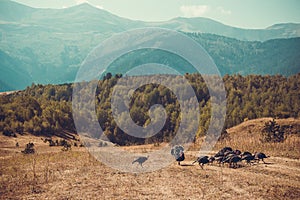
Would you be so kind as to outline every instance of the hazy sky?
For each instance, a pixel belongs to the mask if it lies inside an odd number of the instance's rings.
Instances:
[[[221,22],[228,25],[247,28],[264,28],[276,23],[295,22],[300,24],[300,0],[87,0],[16,0],[15,1],[34,7],[51,8],[63,8],[86,2],[122,17],[139,20],[150,21],[164,21],[178,16],[187,17],[207,17]]]

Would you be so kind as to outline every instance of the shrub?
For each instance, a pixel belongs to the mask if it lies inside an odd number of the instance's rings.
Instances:
[[[106,147],[107,145],[107,143],[103,141],[100,141],[98,145],[98,147]]]
[[[61,139],[58,143],[58,146],[65,146],[69,143],[64,139]]]
[[[29,143],[27,144],[26,145],[26,146],[24,150],[22,151],[21,152],[25,154],[34,154],[35,153],[34,144],[33,143]]]
[[[229,134],[226,130],[227,129],[223,129],[219,138],[218,137],[218,141],[221,141],[226,139],[230,139],[230,135]]]
[[[3,131],[3,135],[5,136],[12,137],[10,136],[16,137],[16,135],[14,134],[12,129],[7,127],[5,127]]]
[[[283,142],[285,139],[284,128],[282,128],[274,119],[270,121],[265,123],[264,127],[262,131],[262,142]]]

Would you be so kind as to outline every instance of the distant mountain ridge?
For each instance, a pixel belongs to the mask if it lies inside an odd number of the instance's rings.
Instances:
[[[222,74],[263,74],[267,73],[289,75],[299,72],[300,67],[299,63],[300,35],[300,24],[289,23],[285,24],[276,24],[264,29],[244,29],[228,26],[216,21],[205,18],[177,18],[164,22],[145,22],[126,19],[94,7],[86,3],[63,9],[47,9],[33,8],[8,0],[0,0],[0,54],[1,58],[0,71],[0,91],[25,89],[32,82],[46,84],[58,84],[68,82],[72,82],[80,65],[89,52],[102,41],[117,33],[136,28],[149,27],[156,27],[167,28],[184,32],[202,45],[214,59]],[[128,65],[133,61],[127,60]]]
[[[206,18],[185,18],[179,17],[166,22],[156,23],[152,24],[157,26],[186,32],[193,32],[210,33],[224,36],[234,38],[241,40],[254,41],[264,41],[272,39],[285,38],[291,38],[300,36],[300,24],[294,24],[290,23],[284,24],[276,24],[269,27],[265,29],[245,29],[234,27],[229,26],[213,20]]]
[[[95,30],[102,31],[108,31],[99,28],[110,28],[111,31],[124,31],[132,28],[149,27],[154,27],[152,26],[167,28],[187,32],[193,32],[210,33],[235,38],[241,40],[255,40],[262,41],[279,38],[285,38],[300,37],[300,24],[298,23],[275,24],[265,29],[243,29],[226,25],[211,19],[201,17],[193,18],[186,18],[180,17],[162,22],[145,22],[123,18],[110,13],[105,10],[99,9],[87,3],[81,4],[67,8],[61,9],[48,9],[34,8],[27,6],[8,0],[2,0],[0,3],[0,19],[2,22],[11,22],[35,25],[46,25],[54,28],[52,20],[59,20],[64,19],[69,21],[69,23],[59,24],[55,24],[59,28],[65,28],[72,25],[73,28],[75,23],[83,22],[81,29],[95,27]],[[98,25],[96,26],[90,26],[92,25]]]

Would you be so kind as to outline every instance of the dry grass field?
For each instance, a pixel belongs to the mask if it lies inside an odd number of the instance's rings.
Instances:
[[[197,155],[200,146],[199,142],[186,151],[186,159],[182,162],[183,166],[179,166],[175,161],[167,167],[153,172],[137,174],[125,173],[112,169],[94,159],[85,148],[74,147],[69,151],[61,151],[61,147],[50,147],[38,137],[28,136],[19,136],[15,138],[0,137],[0,199],[133,199],[271,199],[300,199],[300,137],[295,135],[289,135],[285,142],[276,144],[272,143],[268,144],[261,143],[259,139],[259,132],[268,118],[250,120],[228,130],[229,136],[217,144],[214,151],[226,146],[243,150],[264,152],[271,157],[266,160],[266,165],[261,162],[250,166],[243,163],[239,168],[234,169],[227,166],[221,167],[217,164],[207,165],[202,169],[197,165],[191,165]],[[28,142],[35,142],[36,154],[30,155],[25,155],[20,152]],[[140,151],[149,152],[159,148],[152,145],[125,147],[131,151]],[[299,130],[300,119],[278,120],[279,124],[291,124]],[[14,146],[17,141],[21,147]],[[147,160],[144,165],[147,166]]]

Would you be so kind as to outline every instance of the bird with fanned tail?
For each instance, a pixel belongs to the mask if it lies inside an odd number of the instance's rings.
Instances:
[[[179,163],[185,159],[184,153],[184,149],[181,145],[178,145],[174,146],[171,150],[171,156],[172,154],[178,163],[179,166],[181,164]]]

